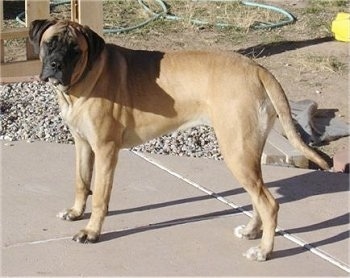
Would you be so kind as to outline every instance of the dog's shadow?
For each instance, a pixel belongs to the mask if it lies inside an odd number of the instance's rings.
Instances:
[[[349,177],[347,174],[316,171],[309,173],[273,182],[267,183],[266,186],[273,190],[280,196],[277,200],[283,207],[283,204],[294,202],[297,207],[298,201],[320,195],[330,195],[326,198],[332,198],[333,193],[349,192]],[[218,217],[240,213],[240,211],[235,209],[228,209],[210,213],[188,217],[175,219],[120,231],[113,231],[102,234],[100,240],[107,241],[130,235],[173,226],[189,224],[195,222],[210,220]],[[154,204],[121,210],[110,211],[107,216],[112,216],[136,212],[146,211],[161,208],[173,206],[179,206],[188,203],[205,201],[214,197],[207,195],[202,196],[192,197]],[[293,228],[284,231],[291,234],[295,234],[315,231],[349,224],[349,214],[345,208],[344,212],[339,216],[306,226]],[[312,246],[317,247],[343,241],[349,238],[349,231],[345,231],[338,234],[336,234],[322,240],[310,243]],[[273,258],[281,258],[296,255],[307,251],[307,249],[300,247],[290,248],[292,249],[280,250],[273,253]],[[216,192],[217,196],[227,197],[242,194],[247,194],[241,187],[222,192]],[[253,209],[249,203],[240,207],[247,211]],[[346,208],[347,204],[340,204]],[[327,210],[328,208],[321,208],[321,210]],[[304,214],[307,214],[307,209]]]
[[[349,190],[349,174],[335,173],[328,172],[317,171],[270,183],[266,186],[270,188],[277,188],[277,192],[281,197],[277,199],[280,204],[295,202],[296,207],[299,200],[310,198],[321,195],[328,195],[324,198],[329,199],[329,203],[339,202],[339,200],[333,199],[332,194],[342,192],[347,193]],[[350,215],[347,208],[349,203],[338,203],[338,207],[344,207],[344,210],[338,216],[324,220],[324,221],[305,226],[297,227],[285,230],[285,232],[293,235],[303,233],[312,232],[333,227],[349,225],[350,221]],[[350,237],[349,230],[341,230],[339,234],[334,234],[325,239],[308,243],[313,247],[318,247],[346,240]],[[296,255],[307,251],[307,249],[300,246],[297,247],[273,252],[273,258],[281,258]],[[331,207],[323,207],[319,206],[320,212],[324,211],[328,211]],[[305,214],[312,210],[305,209]]]
[[[333,41],[335,39],[329,35],[325,37],[299,41],[282,41],[274,42],[266,44],[258,44],[250,47],[238,49],[237,52],[250,58],[256,58],[272,56],[278,54],[285,52],[294,50],[310,46],[327,42]]]

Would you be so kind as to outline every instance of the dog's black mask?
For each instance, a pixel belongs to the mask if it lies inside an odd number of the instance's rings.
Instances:
[[[71,77],[74,70],[76,64],[80,58],[81,52],[78,45],[72,41],[68,42],[57,36],[53,36],[48,42],[44,42],[41,48],[40,53],[41,57],[43,57],[42,63],[43,63],[42,71],[39,78],[43,81],[47,81],[51,78],[53,83],[58,83],[64,86],[70,85]]]

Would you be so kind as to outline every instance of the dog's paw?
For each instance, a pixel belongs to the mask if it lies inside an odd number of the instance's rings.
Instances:
[[[243,254],[247,259],[253,261],[257,261],[261,262],[262,261],[266,261],[268,257],[268,253],[265,251],[260,248],[262,247],[256,246],[258,247],[253,247],[247,250],[247,252]]]
[[[85,230],[81,230],[80,232],[73,236],[72,240],[76,241],[77,242],[86,244],[89,243],[94,243],[98,241],[99,239],[99,234],[95,232],[90,231],[83,229]]]
[[[234,229],[234,232],[235,236],[241,239],[248,239],[250,240],[255,239],[260,237],[262,233],[260,229],[258,230],[247,231],[246,226],[244,225],[240,225]]]
[[[77,212],[76,210],[72,209],[67,209],[63,211],[62,211],[57,214],[57,217],[63,220],[72,221],[78,220],[82,218],[84,213]]]
[[[234,230],[234,232],[235,236],[241,239],[245,238],[244,237],[244,233],[243,232],[245,228],[245,225],[239,225],[241,226],[237,226]]]

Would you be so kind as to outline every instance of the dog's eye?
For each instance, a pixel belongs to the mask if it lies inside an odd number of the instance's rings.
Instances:
[[[75,45],[73,49],[74,53],[76,54],[80,54],[81,53],[81,49],[80,49],[79,45]]]
[[[56,37],[51,38],[47,43],[47,45],[50,50],[56,49],[57,47],[58,38],[57,37]]]

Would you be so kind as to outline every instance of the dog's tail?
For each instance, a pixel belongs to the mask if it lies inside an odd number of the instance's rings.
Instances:
[[[285,132],[287,137],[293,146],[302,152],[307,158],[315,163],[325,170],[329,169],[328,163],[319,155],[302,141],[295,128],[292,118],[291,114],[291,110],[286,96],[283,89],[279,83],[273,75],[268,71],[264,68],[262,66],[259,70],[259,76],[270,99],[278,115],[283,128]]]

